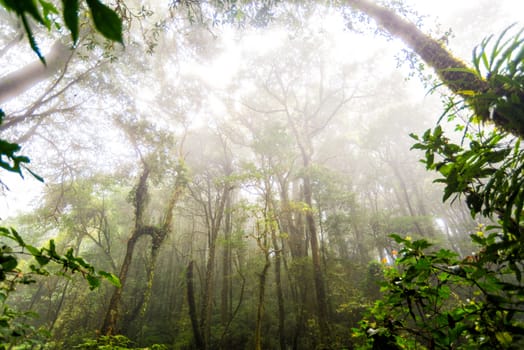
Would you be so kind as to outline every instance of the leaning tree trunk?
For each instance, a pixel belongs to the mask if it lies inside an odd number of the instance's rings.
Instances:
[[[73,53],[73,49],[66,46],[58,38],[45,56],[46,62],[45,66],[39,59],[17,70],[7,74],[0,78],[0,105],[23,93],[39,83],[51,77],[64,68],[67,62]]]
[[[117,321],[119,316],[119,305],[122,295],[122,291],[127,279],[129,268],[130,267],[136,243],[141,234],[139,230],[135,230],[132,235],[127,244],[126,254],[120,270],[119,276],[121,287],[114,290],[109,305],[101,330],[101,334],[108,335],[115,334]]]
[[[442,82],[454,93],[468,101],[478,117],[485,121],[491,120],[499,127],[521,138],[524,137],[524,123],[515,123],[510,116],[498,114],[496,110],[491,114],[490,107],[481,99],[475,99],[473,96],[491,91],[499,96],[510,96],[512,92],[502,85],[491,88],[487,81],[472,72],[472,68],[453,55],[438,41],[425,34],[414,24],[407,21],[392,10],[380,6],[368,0],[347,0],[347,4],[351,7],[364,13],[375,20],[378,25],[394,36],[400,39],[431,67],[435,69],[436,73]]]
[[[175,184],[175,188],[170,198],[164,214],[165,217],[162,225],[159,229],[151,231],[151,257],[150,262],[147,267],[147,281],[146,290],[144,291],[144,295],[139,306],[140,310],[140,318],[144,317],[148,307],[151,296],[155,271],[159,253],[163,243],[164,243],[166,238],[171,234],[172,228],[174,207],[184,193],[185,185],[185,179],[183,174],[179,174]]]

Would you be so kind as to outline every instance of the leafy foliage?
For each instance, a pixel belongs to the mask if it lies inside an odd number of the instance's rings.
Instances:
[[[17,285],[35,283],[35,276],[47,276],[51,274],[47,267],[51,264],[61,266],[60,274],[68,274],[80,273],[87,281],[91,290],[100,286],[101,279],[105,279],[120,288],[119,278],[113,274],[103,271],[98,271],[81,257],[75,256],[72,248],[62,255],[57,250],[54,240],[50,240],[47,247],[38,248],[25,242],[21,235],[13,228],[0,227],[0,344],[7,344],[14,345],[18,343],[27,341],[32,344],[39,341],[33,334],[39,332],[23,320],[37,315],[30,312],[20,312],[10,307],[7,302],[10,293],[16,290]],[[23,175],[21,165],[29,163],[29,157],[17,155],[21,147],[17,144],[0,139],[0,166],[5,170]],[[24,268],[20,258],[23,254],[32,258],[28,268]],[[40,177],[26,168],[32,174],[38,179],[44,181]],[[4,115],[0,109],[0,123]],[[0,345],[0,349],[7,349],[7,345]],[[31,339],[27,340],[25,336],[31,334]]]
[[[522,246],[524,194],[524,157],[519,138],[513,137],[508,131],[519,135],[524,128],[523,112],[524,108],[524,41],[521,37],[522,30],[509,39],[504,39],[508,28],[489,49],[492,37],[486,38],[474,52],[475,75],[481,76],[487,71],[486,78],[491,88],[483,93],[473,94],[467,101],[451,102],[444,115],[451,119],[455,118],[453,111],[470,106],[476,113],[470,115],[461,143],[454,143],[439,125],[421,136],[411,135],[417,142],[412,148],[425,151],[424,162],[428,170],[438,171],[442,177],[435,181],[444,184],[444,201],[464,197],[473,217],[481,215],[497,223],[471,235],[471,240],[480,246],[477,254],[460,259],[455,253],[446,250],[433,251],[430,243],[424,240],[412,241],[393,234],[393,239],[403,247],[394,267],[386,267],[385,272],[387,281],[383,286],[384,298],[378,301],[370,311],[370,318],[362,321],[360,329],[355,329],[355,335],[363,341],[362,348],[384,349],[405,348],[423,348],[434,349],[521,348],[523,344],[524,326],[522,322],[524,297],[522,278],[524,251]],[[506,132],[480,125],[475,133],[468,132],[469,126],[487,118],[478,111],[489,111],[490,118],[505,118],[510,126]]]
[[[118,349],[122,350],[127,349],[139,350],[141,349],[162,350],[166,350],[167,348],[165,345],[157,344],[152,345],[151,347],[143,348],[132,347],[133,343],[130,339],[122,335],[118,335],[112,336],[103,335],[96,339],[89,339],[85,341],[85,342],[74,347],[76,349],[94,349],[107,350]]]
[[[36,283],[35,276],[49,276],[51,271],[46,268],[50,264],[55,264],[61,267],[60,274],[71,273],[69,274],[79,273],[85,278],[91,290],[98,287],[103,277],[115,285],[120,286],[119,280],[115,275],[102,271],[96,272],[93,266],[88,263],[82,258],[74,255],[72,250],[68,250],[63,256],[56,251],[56,246],[53,240],[49,242],[48,247],[38,248],[26,243],[17,231],[12,228],[0,227],[0,240],[1,244],[0,251],[0,300],[2,307],[0,318],[0,342],[6,344],[16,344],[26,334],[35,332],[34,328],[19,320],[35,315],[30,312],[20,312],[10,307],[7,303],[8,296],[15,290],[17,285]],[[26,255],[31,256],[33,261],[29,263],[29,268],[23,268],[19,256]]]
[[[38,56],[41,61],[45,64],[45,60],[38,46],[29,21],[28,16],[49,30],[56,20],[54,15],[59,15],[59,10],[52,3],[44,0],[0,0],[0,5],[6,9],[13,12],[20,18],[32,49]],[[122,22],[116,12],[98,0],[86,0],[89,9],[96,29],[101,34],[106,38],[113,41],[123,43],[122,30]],[[65,26],[70,30],[73,41],[76,45],[79,35],[79,0],[62,0],[63,9],[62,10]]]
[[[28,157],[20,155],[17,155],[21,148],[18,144],[9,142],[6,140],[0,139],[0,167],[8,171],[17,173],[23,177],[22,170],[23,165],[28,164],[30,161]],[[27,168],[24,168],[29,172],[36,178],[41,181],[44,180]],[[1,124],[5,116],[4,112],[0,108],[0,124]],[[1,180],[0,184],[2,184]]]
[[[355,329],[355,336],[364,340],[363,348],[391,349],[400,348],[457,349],[475,349],[487,347],[502,348],[519,348],[523,342],[524,326],[520,320],[523,311],[520,306],[524,298],[520,284],[507,282],[511,279],[511,271],[500,266],[496,268],[483,256],[469,256],[460,260],[455,253],[445,249],[433,250],[431,244],[425,240],[416,240],[404,239],[397,235],[392,235],[395,241],[403,246],[395,266],[385,268],[386,281],[382,287],[385,297],[381,300],[377,301],[370,311],[370,318],[362,321],[360,329]],[[480,231],[476,238],[483,250],[490,246],[495,236],[484,237]]]

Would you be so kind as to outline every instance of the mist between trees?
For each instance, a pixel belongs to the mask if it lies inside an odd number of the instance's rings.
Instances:
[[[520,138],[524,135],[522,23],[511,26],[508,13],[517,13],[516,3],[482,1],[443,11],[439,20],[425,13],[421,2],[351,0],[344,3],[305,2],[157,1],[85,1],[2,3],[0,41],[4,69],[0,79],[2,192],[0,268],[0,349],[440,349],[519,348],[522,344],[522,282],[521,212],[524,203]],[[6,171],[25,177],[23,182],[6,175]]]

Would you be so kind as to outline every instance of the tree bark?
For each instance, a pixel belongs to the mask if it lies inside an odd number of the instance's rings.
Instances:
[[[310,238],[311,252],[312,255],[313,271],[317,301],[317,306],[319,326],[322,344],[322,346],[327,346],[329,344],[330,334],[328,318],[327,298],[325,288],[320,253],[320,249],[318,241],[316,225],[313,214],[312,191],[311,181],[309,175],[303,175],[304,187],[304,200],[309,209],[306,211],[306,220]],[[309,162],[304,162],[305,169],[309,168]]]
[[[422,32],[416,25],[407,21],[393,11],[367,0],[347,0],[347,3],[353,8],[361,11],[376,21],[378,25],[382,27],[392,35],[400,39],[415,52],[429,65],[435,69],[439,77],[453,92],[467,98],[467,96],[462,92],[467,90],[478,91],[484,91],[487,87],[487,83],[469,72],[470,67],[459,59],[455,57],[447,50],[443,47],[441,43]]]
[[[202,207],[207,227],[208,235],[208,255],[207,257],[201,309],[200,331],[202,335],[204,343],[204,348],[208,349],[210,345],[211,329],[212,303],[214,293],[216,256],[216,246],[218,235],[220,231],[225,211],[225,205],[232,189],[228,183],[224,183],[221,191],[217,193],[214,202],[211,196],[212,179],[209,178],[205,180],[207,186],[205,190],[207,194],[206,198],[199,197],[197,192],[192,194]],[[229,170],[226,170],[226,174],[230,174]]]
[[[118,308],[122,293],[122,290],[125,284],[127,277],[137,239],[139,236],[135,230],[132,236],[128,241],[125,258],[124,258],[119,275],[121,286],[120,288],[115,288],[111,298],[107,312],[101,330],[101,334],[107,335],[111,335],[115,333],[116,329],[116,325],[118,317]]]
[[[275,258],[274,271],[275,269],[275,287],[277,296],[278,314],[278,329],[280,348],[282,350],[286,349],[286,345],[285,320],[285,313],[283,292],[282,288],[281,273],[281,250],[279,246],[275,229],[271,228],[271,239],[274,250]]]
[[[231,296],[231,273],[232,269],[231,254],[231,232],[232,228],[231,217],[231,195],[226,200],[226,209],[224,227],[224,236],[225,242],[223,250],[222,263],[222,280],[221,303],[221,319],[223,326],[227,325],[231,317],[232,308],[231,307],[232,303]]]
[[[149,168],[144,162],[144,168],[136,187],[134,195],[135,217],[135,226],[132,234],[128,241],[126,252],[120,271],[119,276],[121,287],[114,289],[110,302],[101,330],[101,334],[107,335],[111,335],[115,333],[117,324],[119,310],[118,309],[124,287],[127,279],[129,268],[131,264],[136,244],[139,238],[147,232],[146,228],[143,223],[143,217],[145,208],[147,204],[148,191],[147,190],[147,180],[149,176]]]
[[[49,51],[45,56],[46,62],[45,66],[39,59],[0,78],[0,105],[23,93],[40,82],[49,78],[63,68],[71,56],[73,52],[72,48],[65,46],[59,38],[54,43]]]
[[[262,350],[262,325],[264,310],[265,296],[265,292],[267,273],[270,267],[270,263],[268,251],[265,254],[265,263],[262,271],[259,275],[259,293],[257,311],[257,316],[255,334],[255,350]]]
[[[148,307],[151,296],[156,266],[160,249],[166,238],[171,234],[172,228],[174,207],[184,193],[185,183],[184,175],[178,174],[174,189],[164,213],[164,221],[160,229],[151,230],[151,259],[149,265],[147,268],[147,275],[148,277],[146,289],[144,292],[144,296],[140,304],[140,318],[144,317]]]
[[[196,348],[200,350],[205,348],[203,339],[200,330],[197,315],[195,297],[194,290],[193,275],[193,271],[194,261],[190,261],[186,271],[187,298],[188,302],[189,312],[191,322]]]

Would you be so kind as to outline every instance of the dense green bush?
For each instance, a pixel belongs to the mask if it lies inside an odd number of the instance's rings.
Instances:
[[[524,231],[522,212],[524,207],[524,153],[519,138],[488,125],[479,124],[476,115],[470,115],[466,124],[458,127],[463,133],[462,141],[458,144],[449,139],[440,125],[420,136],[412,135],[417,142],[412,148],[424,150],[426,169],[439,172],[442,177],[436,180],[444,185],[443,200],[464,198],[473,217],[484,216],[493,222],[492,226],[482,227],[471,238],[478,246],[478,251],[471,256],[461,257],[448,250],[437,250],[426,240],[412,241],[394,234],[392,238],[403,246],[395,265],[385,268],[386,281],[382,288],[383,296],[369,311],[369,315],[354,332],[362,348],[385,349],[449,349],[508,348],[521,349],[524,345],[524,287],[522,280],[524,257],[523,239]],[[461,113],[481,105],[495,118],[504,118],[519,131],[524,125],[524,41],[521,37],[521,31],[507,39],[508,28],[492,45],[493,36],[484,40],[474,53],[472,74],[483,77],[489,84],[489,89],[481,93],[471,93],[468,99],[461,101],[450,100],[443,116],[452,121]]]

